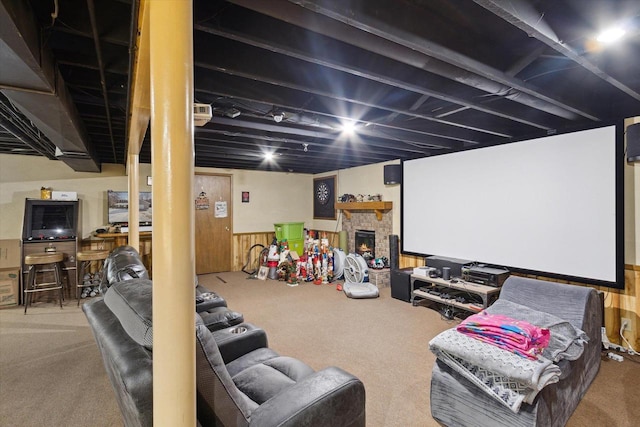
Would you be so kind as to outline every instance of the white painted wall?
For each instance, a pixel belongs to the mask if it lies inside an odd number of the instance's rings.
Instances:
[[[313,180],[312,175],[278,172],[205,168],[196,168],[196,173],[216,173],[232,175],[233,207],[233,233],[274,231],[274,223],[303,222],[309,227],[312,217],[312,193],[311,189]],[[250,193],[250,203],[242,203],[241,195],[245,190]]]
[[[384,185],[384,165],[393,164],[400,164],[399,160],[334,171],[326,173],[315,175],[314,178],[318,178],[326,176],[336,175],[337,188],[336,198],[344,194],[363,195],[369,195],[382,194],[382,201],[391,201],[393,204],[392,215],[393,213],[393,234],[400,234],[400,189],[401,185]],[[333,231],[338,231],[342,230],[341,219],[341,212],[337,211],[337,220],[313,220],[313,229]],[[313,180],[308,188],[311,193],[313,189]]]
[[[106,193],[107,189],[122,190],[127,190],[127,182],[124,165],[103,164],[101,173],[89,173],[75,172],[62,162],[51,160],[41,157],[13,155],[0,155],[0,239],[21,239],[25,202],[25,198],[40,198],[40,187],[50,187],[54,190],[65,191],[75,191],[82,202],[82,237],[88,237],[91,231],[107,223]],[[150,164],[145,168],[141,168],[142,181],[141,191],[149,191],[150,187],[146,187],[146,176],[150,174]]]
[[[82,203],[82,238],[89,237],[91,232],[107,223],[106,191],[110,189],[115,190],[127,190],[128,182],[124,166],[109,164],[103,164],[101,173],[76,173],[62,162],[49,160],[42,157],[13,155],[0,155],[0,239],[21,239],[24,210],[24,202],[26,198],[40,198],[40,187],[50,187],[54,190],[76,191]],[[232,176],[234,233],[265,231],[274,231],[273,223],[285,222],[304,222],[306,226],[312,221],[312,176],[307,174],[234,170],[228,169],[196,168],[196,172],[228,174]],[[146,185],[146,177],[151,175],[151,164],[140,164],[140,191],[151,191],[151,187]],[[250,191],[250,203],[241,203],[241,191]]]

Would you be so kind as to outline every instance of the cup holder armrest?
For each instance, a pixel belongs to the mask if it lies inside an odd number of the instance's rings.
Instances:
[[[262,329],[248,323],[243,323],[230,327],[211,332],[218,346],[225,364],[230,362],[245,354],[260,348],[264,348],[268,347],[266,332]]]
[[[202,293],[196,296],[196,312],[201,313],[217,307],[228,307],[225,299],[213,293]]]

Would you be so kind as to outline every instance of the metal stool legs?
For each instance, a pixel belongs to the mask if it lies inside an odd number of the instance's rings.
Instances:
[[[79,264],[76,287],[76,291],[77,305],[79,306],[81,296],[80,293],[85,292],[85,288],[99,286],[95,284],[95,277],[101,277],[103,273],[103,264],[102,264],[109,254],[109,252],[105,250],[87,250],[83,251],[77,252],[76,259]],[[93,276],[93,283],[85,284],[84,279],[85,274],[90,271],[91,263],[95,261],[99,263],[96,271]]]
[[[88,287],[99,286],[94,284],[86,285],[84,283],[84,277],[86,272],[91,270],[87,267],[90,267],[92,262],[97,260],[87,260],[81,262],[77,280],[76,292],[77,304],[78,307],[80,302],[81,297],[81,293],[84,292],[84,288]],[[94,279],[95,284],[95,277],[101,277],[102,273],[102,269],[101,268],[93,275]]]
[[[32,294],[36,292],[59,290],[59,294],[60,308],[63,309],[62,302],[64,298],[63,294],[62,275],[60,261],[55,256],[51,259],[43,259],[39,262],[34,259],[30,259],[28,255],[27,260],[29,267],[27,283],[24,290],[25,295],[24,310],[24,314],[26,314],[29,305],[32,301]],[[45,265],[54,265],[54,282],[37,283],[37,266],[42,266]],[[40,256],[42,259],[42,254],[34,254],[32,258]]]

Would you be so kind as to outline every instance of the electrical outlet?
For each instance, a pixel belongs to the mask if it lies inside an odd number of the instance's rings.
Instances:
[[[631,324],[630,319],[626,318],[621,318],[621,323],[622,329],[623,331],[628,330],[630,330],[630,326]]]
[[[609,343],[608,346],[608,348],[621,352],[626,352],[626,350],[623,346],[616,344]]]

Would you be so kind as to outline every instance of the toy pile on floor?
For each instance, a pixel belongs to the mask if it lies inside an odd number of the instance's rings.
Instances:
[[[296,251],[290,250],[286,238],[279,242],[275,238],[270,247],[267,262],[271,268],[277,261],[277,279],[286,282],[291,286],[296,286],[301,282],[310,282],[317,285],[324,284],[330,284],[338,278],[334,273],[334,248],[330,246],[325,234],[320,239],[316,239],[314,232],[310,231],[305,240],[304,249],[302,254],[298,254]]]
[[[356,254],[345,255],[343,249],[331,247],[324,231],[318,239],[314,231],[308,231],[305,237],[303,249],[301,254],[290,248],[287,240],[274,238],[267,252],[266,263],[261,266],[257,277],[263,280],[267,278],[286,282],[290,286],[296,286],[300,283],[308,282],[316,285],[336,283],[336,290],[343,291],[347,297],[356,299],[375,298],[379,297],[379,291],[376,285],[368,283],[368,268],[380,269],[388,267],[388,261],[386,257],[365,259],[362,255]],[[293,242],[294,247],[300,247],[300,242]],[[337,281],[343,277],[344,281]]]

